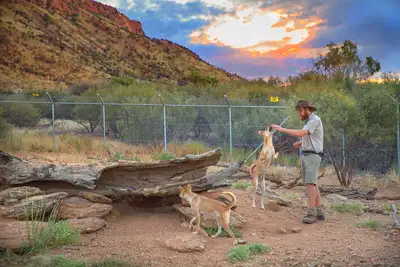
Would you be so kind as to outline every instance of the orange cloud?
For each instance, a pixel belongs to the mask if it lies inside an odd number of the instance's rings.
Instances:
[[[303,14],[299,13],[286,14],[283,10],[276,10],[272,11],[252,6],[240,6],[236,8],[234,13],[218,15],[209,25],[193,32],[190,36],[192,43],[201,44],[214,44],[222,46],[226,46],[248,53],[255,55],[283,56],[294,55],[298,57],[308,57],[317,53],[314,49],[305,49],[300,46],[311,38],[318,27],[323,21],[321,18],[315,17],[304,18]]]

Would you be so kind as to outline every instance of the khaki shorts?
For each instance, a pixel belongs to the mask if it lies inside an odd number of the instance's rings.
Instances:
[[[302,156],[302,173],[303,183],[308,184],[317,184],[318,180],[317,178],[321,161],[321,157],[319,155],[315,154],[306,154]]]

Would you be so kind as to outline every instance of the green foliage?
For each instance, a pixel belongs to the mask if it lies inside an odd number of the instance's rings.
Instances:
[[[363,208],[361,204],[359,203],[341,203],[339,204],[332,204],[331,207],[334,210],[341,213],[349,212],[353,214],[358,216],[362,214],[363,212]]]
[[[46,220],[47,212],[40,207],[41,204],[34,204],[25,211],[27,217],[28,217],[32,220],[26,221],[28,237],[23,247],[22,252],[25,254],[37,253],[50,248],[54,248],[65,245],[75,245],[80,243],[80,233],[74,229],[65,221],[61,221],[57,222],[56,220],[58,209],[58,204],[53,208],[47,220],[47,226],[42,223]],[[44,210],[43,212],[36,212],[39,210]]]
[[[141,160],[140,158],[136,157],[132,158],[126,157],[121,153],[119,152],[117,152],[112,156],[111,161],[116,162],[120,160],[135,161],[140,162]]]
[[[172,154],[168,152],[162,152],[154,155],[152,155],[152,159],[154,160],[158,160],[163,161],[172,160],[176,158],[176,155]]]
[[[101,120],[101,106],[99,105],[76,105],[72,111],[73,116],[72,114],[74,120],[78,122],[88,133],[92,133],[95,131]]]
[[[380,63],[371,57],[368,57],[364,60],[361,59],[358,53],[358,49],[357,44],[347,40],[342,45],[338,45],[332,42],[326,46],[328,48],[328,52],[320,57],[314,64],[316,70],[323,75],[327,76],[329,79],[333,79],[339,81],[344,81],[348,82],[353,81],[359,81],[367,78],[380,71],[381,67]]]
[[[199,71],[192,71],[190,76],[189,77],[189,81],[195,85],[198,86],[214,86],[218,84],[218,80],[214,77],[212,77],[201,75]]]
[[[233,183],[231,187],[234,189],[246,189],[252,186],[252,183],[250,182],[240,182],[242,181]]]
[[[376,230],[377,229],[381,226],[381,222],[380,222],[376,220],[370,220],[362,222],[361,222],[357,224],[357,227],[362,228],[368,228]]]
[[[0,106],[0,139],[6,137],[10,132],[10,126],[4,118],[2,118],[3,110]]]
[[[204,229],[209,236],[215,235],[217,233],[218,229],[217,227],[207,227],[209,228],[204,228]],[[234,227],[230,227],[231,231],[234,233],[235,237],[237,237],[241,238],[243,236],[241,232],[235,228]],[[220,235],[220,237],[230,237],[229,233],[224,229],[222,229],[222,231]]]
[[[21,103],[2,103],[0,107],[3,109],[3,118],[6,118],[7,122],[14,125],[18,127],[31,127],[36,126],[39,121],[41,117],[40,111],[33,104]]]
[[[249,244],[245,245],[237,246],[228,251],[227,258],[230,263],[244,262],[248,260],[250,256],[255,255],[271,252],[272,250],[273,249],[269,246],[265,246],[264,244]]]

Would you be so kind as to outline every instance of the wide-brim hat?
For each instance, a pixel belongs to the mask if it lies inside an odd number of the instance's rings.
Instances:
[[[318,109],[308,101],[304,100],[299,100],[296,105],[295,107],[296,111],[298,108],[308,108],[313,111],[315,111]]]

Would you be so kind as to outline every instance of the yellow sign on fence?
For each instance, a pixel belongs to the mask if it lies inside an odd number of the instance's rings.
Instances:
[[[279,102],[279,97],[278,96],[274,97],[271,96],[270,98],[270,102],[274,103]]]

